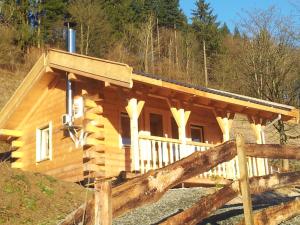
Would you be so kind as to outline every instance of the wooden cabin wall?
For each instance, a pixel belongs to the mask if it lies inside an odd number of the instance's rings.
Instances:
[[[25,146],[18,150],[24,152],[23,158],[18,160],[23,164],[23,169],[48,174],[61,179],[75,182],[83,180],[83,153],[82,148],[76,149],[72,139],[63,135],[61,118],[65,111],[65,81],[61,80],[41,98],[43,98],[36,108],[26,120],[21,128],[25,134],[22,138]],[[80,93],[80,89],[87,89],[88,92],[98,92],[103,98],[102,102],[104,122],[104,131],[106,151],[105,152],[105,176],[118,176],[121,171],[130,171],[130,148],[121,148],[120,129],[120,116],[121,112],[126,112],[125,108],[128,97],[133,97],[145,100],[145,105],[141,113],[139,120],[139,130],[150,132],[149,117],[149,113],[157,113],[163,115],[164,136],[171,137],[171,121],[172,115],[168,105],[165,100],[147,96],[146,94],[135,94],[129,91],[125,91],[117,87],[105,87],[102,85],[91,85],[85,84],[76,84],[77,91],[76,95]],[[215,118],[210,110],[199,108],[192,108],[190,118],[187,124],[187,138],[190,138],[190,124],[204,126],[204,133],[205,141],[212,143],[220,143],[222,140],[222,135]],[[52,159],[40,162],[36,162],[36,129],[46,125],[51,121],[53,126],[52,147]]]
[[[125,107],[127,102],[126,97],[127,99],[126,93],[117,88],[109,87],[105,87],[103,93],[104,97],[103,106],[104,111],[103,115],[105,119],[104,125],[106,153],[105,154],[105,170],[106,176],[115,176],[119,175],[120,171],[130,171],[130,149],[121,148],[120,127],[120,116],[121,112],[126,112]],[[165,100],[152,97],[145,97],[147,94],[136,94],[130,93],[130,97],[136,98],[139,100],[144,100],[145,104],[139,118],[139,130],[150,132],[149,115],[151,113],[161,114],[163,118],[164,135],[167,137],[171,137],[171,121],[172,115],[168,105]],[[217,144],[222,142],[222,134],[212,111],[204,108],[195,107],[191,109],[191,115],[186,127],[187,138],[190,138],[190,125],[198,125],[204,127],[204,139],[209,143]]]
[[[32,103],[33,108],[35,104],[39,104],[36,109],[29,117],[21,128],[25,134],[22,138],[24,142],[24,146],[18,150],[22,151],[24,155],[19,161],[22,162],[24,170],[39,172],[54,176],[54,177],[74,182],[82,180],[83,173],[82,160],[82,148],[76,149],[74,144],[70,138],[64,136],[62,128],[63,128],[61,119],[66,110],[65,107],[65,84],[64,80],[60,80],[54,88],[50,89],[45,95],[39,98],[43,98],[40,103]],[[36,162],[36,129],[47,125],[51,120],[53,128],[52,133],[52,159],[39,162]]]

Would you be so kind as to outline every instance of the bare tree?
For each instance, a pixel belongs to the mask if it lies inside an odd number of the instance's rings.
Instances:
[[[255,13],[247,13],[247,17],[243,21],[241,25],[242,31],[247,38],[244,43],[244,52],[241,57],[242,61],[242,66],[245,82],[245,86],[250,94],[262,99],[285,104],[294,104],[300,87],[296,85],[299,80],[299,70],[296,69],[300,62],[296,60],[295,54],[298,54],[295,49],[297,38],[296,30],[290,18],[280,16],[274,8],[271,8],[266,11],[262,11],[256,10]],[[288,139],[297,136],[291,136],[287,134],[287,125],[281,120],[274,125],[279,135],[281,144],[286,144]],[[283,169],[288,169],[288,163],[284,161]]]

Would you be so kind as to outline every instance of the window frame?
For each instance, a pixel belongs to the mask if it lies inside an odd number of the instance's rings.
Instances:
[[[36,163],[43,162],[43,161],[52,160],[52,153],[53,149],[52,142],[52,129],[53,131],[52,121],[49,122],[49,123],[45,125],[40,127],[41,128],[36,128]],[[48,151],[49,151],[48,155],[43,155],[46,153],[42,154],[42,152],[46,150],[43,150],[42,148],[43,130],[44,132],[47,128],[48,130],[48,142],[49,147]]]
[[[190,127],[190,135],[191,141],[196,142],[198,142],[198,141],[194,141],[192,137],[192,129],[195,128],[200,130],[201,132],[201,139],[203,140],[199,141],[200,144],[201,143],[205,143],[204,128],[205,127],[197,124],[192,124],[191,122]]]
[[[131,145],[131,133],[130,122],[130,118],[127,112],[123,111],[122,110],[119,114],[120,124],[119,133],[120,147],[123,148],[130,147]],[[130,131],[129,139],[130,143],[128,144],[123,144],[123,139],[122,135],[123,131],[122,126],[122,117],[124,117],[125,119],[125,117],[129,119],[129,133]]]

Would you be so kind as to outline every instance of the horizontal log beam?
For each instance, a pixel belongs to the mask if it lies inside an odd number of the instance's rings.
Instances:
[[[23,167],[23,163],[21,162],[12,162],[11,165],[12,169],[13,168],[19,169]]]
[[[214,193],[209,195],[202,198],[191,207],[182,212],[171,217],[159,225],[179,225],[183,224],[190,225],[195,225],[199,223],[204,219],[231,200],[238,196],[240,191],[239,188],[239,181],[236,181],[231,184],[219,190]],[[282,187],[288,185],[298,185],[300,182],[300,172],[293,172],[291,173],[275,174],[259,177],[254,177],[250,178],[250,190],[252,194],[257,194],[274,189]]]
[[[12,141],[11,146],[14,148],[19,148],[24,146],[24,142],[22,141]]]
[[[295,200],[290,201],[287,203],[282,203],[282,204],[266,208],[254,214],[254,221],[255,225],[277,225],[296,216],[300,215],[300,199],[296,198]],[[244,220],[237,224],[240,225],[245,225]]]
[[[300,159],[300,147],[298,146],[293,146],[274,144],[245,144],[246,155],[252,157],[266,158],[281,159]]]
[[[15,137],[21,137],[23,134],[23,132],[19,130],[2,129],[0,129],[0,130],[0,136]]]
[[[24,155],[24,153],[20,151],[14,151],[11,153],[11,157],[14,158],[22,158]]]

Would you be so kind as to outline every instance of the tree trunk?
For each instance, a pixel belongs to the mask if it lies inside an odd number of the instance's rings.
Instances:
[[[254,219],[255,225],[276,225],[280,224],[284,221],[288,220],[300,214],[300,201],[297,197],[296,199],[288,202],[289,203],[284,203],[264,209],[254,214]],[[243,220],[238,224],[240,225],[244,225],[244,221]]]
[[[80,54],[83,54],[84,40],[83,27],[83,23],[80,23]]]
[[[203,40],[203,49],[204,63],[204,67],[205,81],[205,86],[208,87],[208,77],[207,68],[206,55],[206,51],[205,40]]]
[[[174,39],[175,53],[176,68],[177,70],[179,69],[179,65],[178,52],[177,41],[177,37],[176,24],[174,24]]]
[[[157,36],[157,41],[158,55],[158,59],[159,61],[161,56],[160,49],[160,34],[158,22],[158,17],[156,21]]]
[[[236,181],[231,184],[214,193],[202,198],[190,208],[189,208],[182,212],[169,218],[165,221],[159,225],[179,225],[183,224],[188,225],[195,225],[199,223],[208,216],[224,205],[228,202],[233,199],[239,195],[239,181]],[[300,183],[300,172],[292,172],[294,173],[278,174],[274,174],[261,177],[252,177],[250,180],[250,189],[252,194],[256,194],[264,192],[270,190],[288,185],[296,185]]]
[[[88,55],[89,45],[89,43],[90,39],[89,41],[90,35],[90,25],[87,26],[86,42],[85,54]]]
[[[153,30],[151,27],[151,37],[150,35],[151,41],[150,39],[151,43],[151,72],[154,74],[155,73],[154,68],[154,60],[155,62],[154,55],[154,49],[153,34]]]

